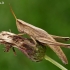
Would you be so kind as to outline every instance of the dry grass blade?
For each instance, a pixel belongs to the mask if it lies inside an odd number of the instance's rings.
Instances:
[[[17,48],[23,52],[26,56],[32,60],[37,62],[42,60],[44,58],[46,50],[46,47],[42,46],[42,44],[41,43],[37,43],[37,46],[35,46],[35,43],[31,40],[33,39],[24,38],[20,36],[10,32],[8,32],[4,31],[0,33],[0,43],[4,44],[6,47],[5,51],[7,52],[11,49],[9,48],[12,48],[15,54],[15,49],[14,51],[13,47]],[[35,49],[36,47],[37,49],[38,50]]]

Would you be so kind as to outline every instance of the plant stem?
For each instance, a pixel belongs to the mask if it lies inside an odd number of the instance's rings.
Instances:
[[[67,69],[57,62],[48,56],[46,54],[44,58],[58,67],[62,70],[69,70]]]

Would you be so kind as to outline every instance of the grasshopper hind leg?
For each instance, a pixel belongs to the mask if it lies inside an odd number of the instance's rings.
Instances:
[[[59,36],[51,35],[55,40],[63,42],[68,41],[70,40],[70,37],[65,37]]]

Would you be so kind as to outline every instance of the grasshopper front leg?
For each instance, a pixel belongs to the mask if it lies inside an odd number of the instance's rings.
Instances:
[[[36,40],[31,36],[30,36],[33,41],[36,47],[37,43]]]
[[[22,34],[22,32],[16,35],[20,36],[24,36],[22,35],[27,34],[23,32]]]

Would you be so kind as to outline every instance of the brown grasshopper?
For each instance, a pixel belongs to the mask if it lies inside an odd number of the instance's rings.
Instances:
[[[57,55],[62,61],[64,64],[68,64],[68,63],[67,59],[65,55],[60,47],[60,46],[68,48],[70,48],[70,44],[66,44],[58,42],[54,39],[56,39],[69,40],[70,38],[70,37],[63,37],[51,35],[49,34],[44,30],[40,28],[34,26],[28,23],[26,23],[26,22],[16,18],[16,17],[11,7],[10,6],[11,10],[11,11],[14,16],[16,20],[16,22],[17,28],[19,32],[24,33],[28,35],[32,38],[35,43],[36,43],[36,40],[39,41],[39,42],[45,44],[43,45],[48,45]]]

